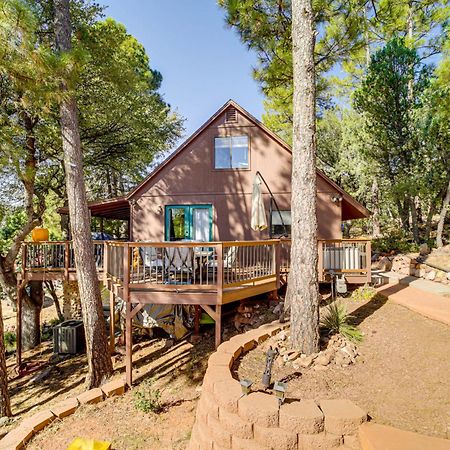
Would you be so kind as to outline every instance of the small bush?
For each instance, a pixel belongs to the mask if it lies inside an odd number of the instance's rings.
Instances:
[[[17,338],[15,333],[11,332],[5,332],[4,335],[4,342],[6,349],[6,351],[11,351],[15,349],[16,347]]]
[[[418,251],[418,245],[412,241],[412,239],[405,235],[402,231],[395,230],[385,234],[379,238],[374,238],[372,241],[372,251],[376,253],[388,253],[392,252],[399,253],[406,253],[411,252]]]
[[[356,301],[357,302],[363,302],[368,301],[373,298],[376,294],[376,290],[372,287],[366,284],[362,286],[353,291],[351,295],[352,300]]]
[[[359,329],[348,322],[353,317],[348,314],[345,305],[335,301],[328,306],[321,320],[320,324],[323,329],[327,331],[329,335],[335,334],[339,334],[353,342],[360,342],[362,339],[362,335]]]
[[[152,380],[147,380],[143,382],[133,394],[134,400],[134,404],[136,409],[141,411],[147,413],[151,412],[156,413],[160,412],[162,408],[161,399],[161,394],[160,390],[152,388]]]

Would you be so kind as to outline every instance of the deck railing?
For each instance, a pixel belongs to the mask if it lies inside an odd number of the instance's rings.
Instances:
[[[22,270],[33,271],[47,271],[51,272],[75,270],[75,261],[72,241],[46,241],[44,242],[27,242],[23,245],[21,265]],[[105,245],[104,241],[93,241],[94,249],[94,256],[97,269],[102,271],[104,263],[104,257]]]
[[[113,281],[122,284],[127,280],[130,285],[137,287],[144,285],[157,288],[161,290],[178,289],[182,286],[194,285],[202,289],[216,289],[237,287],[276,277],[277,281],[289,272],[291,264],[291,241],[287,239],[257,241],[197,242],[140,242],[94,241],[94,252],[97,268]],[[330,273],[343,274],[347,277],[366,277],[370,282],[370,267],[371,259],[370,240],[350,239],[344,240],[318,240],[318,265],[319,281],[328,281]],[[71,241],[50,241],[46,242],[28,242],[23,245],[21,268],[23,272],[63,272],[67,275],[75,270],[74,253]]]

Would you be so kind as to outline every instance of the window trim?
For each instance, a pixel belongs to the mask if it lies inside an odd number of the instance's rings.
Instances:
[[[223,136],[217,135],[219,136],[214,136],[213,141],[213,170],[216,171],[222,171],[220,172],[227,171],[251,171],[251,140],[249,135],[244,133],[244,134],[229,135]],[[247,137],[247,145],[248,167],[244,168],[231,168],[233,167],[225,168],[217,168],[216,165],[216,144],[215,146],[216,139],[220,139],[229,138],[227,139],[236,138],[241,137]],[[230,153],[232,148],[230,147]]]

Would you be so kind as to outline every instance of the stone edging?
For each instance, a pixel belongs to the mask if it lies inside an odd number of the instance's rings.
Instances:
[[[275,448],[280,450],[312,449],[337,447],[343,444],[348,449],[359,449],[358,427],[367,420],[367,413],[349,400],[322,400],[318,404],[311,400],[296,400],[279,406],[278,399],[273,395],[257,391],[243,397],[240,383],[232,377],[230,370],[237,358],[256,347],[260,343],[289,326],[275,321],[241,335],[237,335],[220,345],[215,353],[211,355],[203,382],[201,395],[197,408],[196,417],[188,449],[193,450],[233,449],[238,450],[262,450]]]
[[[91,389],[80,394],[76,397],[67,399],[46,410],[41,411],[29,418],[24,419],[19,426],[8,433],[0,440],[0,450],[16,450],[24,448],[25,444],[36,434],[43,429],[57,418],[61,419],[74,413],[80,405],[98,403],[107,398],[125,393],[127,384],[124,380],[118,379],[107,383],[98,388]]]

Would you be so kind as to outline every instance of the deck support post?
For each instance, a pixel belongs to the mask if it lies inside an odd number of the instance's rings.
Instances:
[[[128,300],[126,303],[126,314],[125,335],[126,357],[126,381],[127,385],[131,388],[132,384],[132,348],[133,344],[132,339],[132,325],[131,308],[131,304]]]
[[[130,278],[130,247],[128,243],[124,244],[123,263],[123,299],[126,305],[125,330],[126,361],[126,383],[131,389],[132,381],[132,348],[133,344],[132,339],[132,310],[129,292]]]
[[[194,306],[195,310],[195,314],[194,329],[194,335],[197,336],[198,336],[199,332],[200,318],[200,307],[197,305]]]
[[[17,301],[16,324],[16,363],[18,371],[22,370],[21,369],[22,361],[22,283],[19,282],[17,285]]]
[[[215,346],[216,348],[220,345],[222,336],[221,333],[221,328],[222,328],[221,324],[222,314],[222,310],[221,312],[222,306],[220,305],[216,305],[215,312]]]
[[[115,351],[115,297],[114,293],[111,289],[109,292],[110,306],[110,325],[109,329],[110,335],[110,348],[111,356]]]

